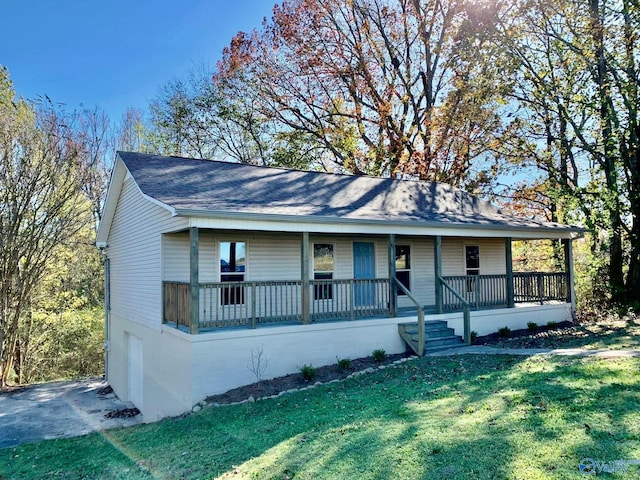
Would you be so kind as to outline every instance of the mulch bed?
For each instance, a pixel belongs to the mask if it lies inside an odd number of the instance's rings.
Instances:
[[[275,378],[236,388],[221,394],[208,397],[205,401],[210,404],[228,404],[243,401],[252,397],[256,399],[276,395],[284,391],[303,388],[318,382],[326,383],[332,380],[343,379],[355,372],[392,363],[402,358],[410,357],[413,353],[404,353],[406,354],[388,355],[383,362],[377,362],[371,357],[360,358],[351,360],[349,369],[341,370],[337,364],[315,368],[315,374],[312,380],[306,381],[301,373],[297,373]]]
[[[512,348],[562,348],[564,345],[563,340],[568,336],[572,336],[582,329],[581,326],[567,321],[559,323],[553,326],[539,326],[535,332],[528,329],[512,330],[507,337],[502,336],[497,332],[484,336],[480,336],[475,339],[474,345],[498,346]]]

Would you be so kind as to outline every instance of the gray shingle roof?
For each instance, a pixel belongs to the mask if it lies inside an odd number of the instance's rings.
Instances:
[[[242,164],[125,152],[117,152],[143,193],[176,210],[178,214],[197,215],[209,215],[219,213],[249,214],[305,217],[309,220],[344,220],[434,223],[455,226],[490,226],[501,228],[559,230],[580,230],[573,227],[506,215],[497,208],[465,192],[445,184],[437,183],[332,174],[252,166]]]

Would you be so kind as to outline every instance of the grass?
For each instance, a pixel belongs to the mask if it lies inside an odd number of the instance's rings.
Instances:
[[[92,478],[136,479],[152,478],[191,479],[348,479],[584,479],[577,466],[583,457],[608,461],[640,458],[640,358],[607,360],[594,358],[481,356],[423,358],[337,383],[260,402],[204,410],[185,417],[77,438],[42,442],[0,451],[0,479],[60,478],[69,479]],[[628,478],[640,478],[640,466],[629,466]]]

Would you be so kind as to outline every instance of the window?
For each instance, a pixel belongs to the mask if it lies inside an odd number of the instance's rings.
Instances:
[[[333,279],[334,265],[334,248],[333,244],[314,244],[313,252],[314,264],[314,280],[329,280]],[[325,300],[333,298],[332,285],[329,283],[321,283],[314,286],[314,300]]]
[[[406,245],[396,245],[395,250],[395,257],[396,277],[401,284],[408,290],[410,291],[410,246]],[[397,286],[397,295],[405,295],[404,291]]]
[[[479,275],[480,266],[479,259],[479,246],[465,246],[466,268],[466,275]]]
[[[246,257],[246,246],[245,242],[220,242],[220,262],[221,282],[241,282],[245,280]],[[221,305],[227,305],[244,304],[244,288],[239,285],[233,285],[231,286],[222,288]]]
[[[475,276],[479,275],[480,268],[479,253],[479,246],[465,246],[465,258],[466,276],[476,275]],[[471,293],[475,291],[476,283],[476,279],[467,279],[466,286],[467,293]]]

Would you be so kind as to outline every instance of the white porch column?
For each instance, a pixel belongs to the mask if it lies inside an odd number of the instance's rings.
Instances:
[[[191,227],[189,231],[190,233],[190,334],[196,334],[199,332],[199,229],[196,227]]]

